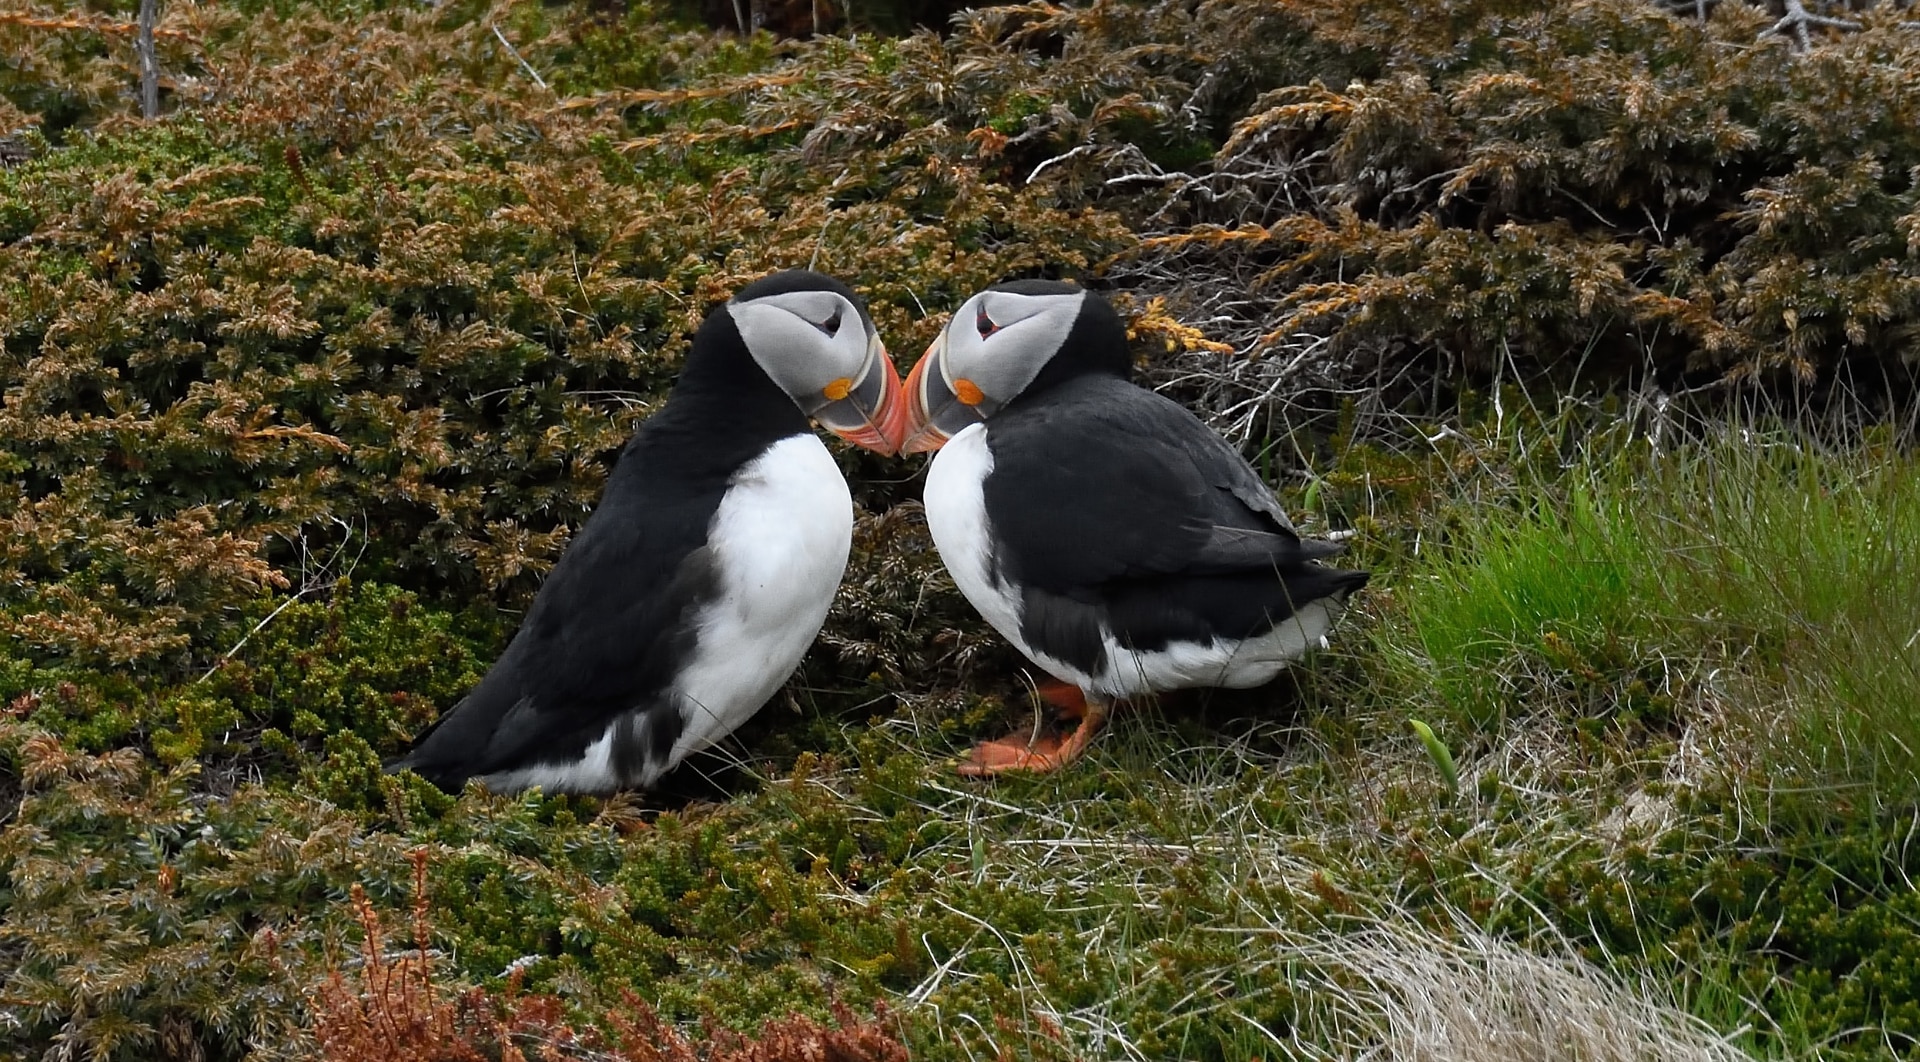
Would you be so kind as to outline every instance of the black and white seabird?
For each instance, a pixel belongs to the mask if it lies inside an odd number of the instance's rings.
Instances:
[[[895,370],[860,299],[841,282],[817,273],[791,270],[751,283],[702,322],[669,399],[626,444],[598,506],[551,571],[507,649],[475,688],[397,763],[450,790],[474,777],[500,793],[531,787],[586,793],[650,787],[688,755],[715,743],[750,718],[791,674],[821,627],[847,562],[854,514],[849,488],[808,418],[860,446],[893,455],[904,432],[905,406]]]
[[[1316,647],[1369,575],[1317,564],[1340,546],[1301,539],[1268,487],[1233,447],[1174,401],[1130,383],[1131,361],[1124,324],[1107,301],[1074,285],[1023,280],[990,288],[964,303],[906,380],[911,419],[902,452],[939,450],[928,472],[923,501],[934,543],[959,589],[989,623],[1042,669],[1070,687],[1060,706],[1081,713],[1080,726],[1064,740],[1019,736],[978,746],[964,773],[1052,769],[1080,754],[1115,702],[1180,687],[1257,687]]]

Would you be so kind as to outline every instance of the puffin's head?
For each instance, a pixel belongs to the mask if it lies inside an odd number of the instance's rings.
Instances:
[[[907,412],[898,376],[861,300],[841,281],[807,270],[789,270],[760,279],[737,292],[724,306],[752,359],[807,415],[844,439],[887,456],[896,453],[905,431]]]
[[[901,453],[937,450],[960,429],[985,420],[1022,394],[1035,394],[1075,376],[1097,373],[1128,377],[1131,367],[1124,324],[1106,300],[1075,285],[1054,281],[1027,280],[996,285],[971,297],[960,307],[909,375],[906,384],[910,414]]]

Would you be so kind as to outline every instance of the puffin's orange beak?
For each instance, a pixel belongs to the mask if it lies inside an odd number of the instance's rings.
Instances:
[[[937,451],[948,441],[949,435],[934,424],[929,413],[926,391],[926,377],[929,369],[938,359],[940,340],[936,340],[910,372],[905,383],[907,416],[900,449],[901,454]],[[933,379],[940,380],[940,375],[936,372]],[[942,381],[941,390],[946,390]]]
[[[821,411],[818,417],[823,426],[849,442],[886,456],[898,454],[908,427],[910,413],[898,375],[883,345],[876,339],[873,344],[878,362],[869,365],[868,376],[857,392],[848,393]]]
[[[945,364],[947,355],[946,336],[944,330],[915,366],[905,383],[910,416],[900,452],[909,453],[939,450],[952,437],[971,425],[984,421],[1001,404],[987,396],[979,385],[965,377],[948,382]]]

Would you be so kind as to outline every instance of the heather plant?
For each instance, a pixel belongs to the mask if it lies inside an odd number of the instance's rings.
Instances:
[[[127,122],[101,93],[76,145],[4,173],[5,343],[19,395],[5,410],[18,527],[6,561],[34,590],[4,610],[10,635],[45,652],[175,668],[208,648],[190,636],[231,602],[281,589],[293,544],[362,529],[375,571],[421,587],[523,598],[595,497],[607,460],[667,380],[689,324],[756,269],[809,263],[858,278],[903,354],[929,335],[924,313],[1002,277],[1107,266],[1116,280],[1163,297],[1133,303],[1137,334],[1173,349],[1168,369],[1206,369],[1198,397],[1250,429],[1280,395],[1381,377],[1362,404],[1367,423],[1487,372],[1607,381],[1646,367],[1668,384],[1694,373],[1901,373],[1914,285],[1902,219],[1912,212],[1903,29],[1875,22],[1799,57],[1785,40],[1733,48],[1761,17],[1724,4],[1704,26],[1625,0],[1528,15],[1485,4],[1451,10],[1439,35],[1342,7],[996,9],[960,16],[949,35],[781,45],[692,34],[640,36],[656,15],[642,6],[611,22],[513,6],[367,13],[337,63],[313,59],[339,39],[331,14],[302,7],[241,18],[186,4],[162,27],[200,58],[170,55],[173,116],[152,127]],[[48,16],[6,24],[14,44],[119,37],[123,24]],[[1830,83],[1860,84],[1863,112],[1828,121],[1812,102]],[[83,513],[103,550],[77,559],[66,545]],[[1214,69],[1260,70],[1256,98],[1222,84]],[[1224,344],[1179,321],[1206,318]]]
[[[659,181],[631,163],[673,150],[625,135],[634,92],[564,101],[524,78],[480,21],[444,26],[452,14],[392,12],[365,18],[338,63],[313,60],[338,27],[311,12],[223,26],[235,64],[219,86],[153,129],[108,122],[82,145],[2,173],[4,334],[11,397],[0,417],[13,474],[4,488],[14,524],[6,552],[5,634],[36,653],[176,670],[234,633],[217,623],[235,605],[291,586],[285,570],[306,553],[365,552],[366,570],[437,590],[527,593],[597,494],[608,460],[670,379],[686,333],[708,305],[765,267],[808,264],[864,279],[889,335],[915,335],[901,301],[967,290],[1002,275],[1087,261],[1120,241],[1117,221],[1057,207],[1044,192],[986,185],[972,166],[935,167],[927,143],[905,143],[832,191],[772,162],[722,164],[699,181]],[[717,88],[645,89],[665,104],[752,95],[789,77],[722,74]],[[695,68],[754,64],[754,51],[676,42]],[[954,154],[970,143],[957,134],[936,146]],[[833,88],[850,96],[873,87],[857,81]]]
[[[888,999],[913,1057],[956,1058],[1001,1044],[1033,1057],[1236,1057],[1291,1042],[1291,1054],[1433,1040],[1446,1014],[1479,1007],[1491,1039],[1567,1036],[1619,1051],[1724,1059],[1727,1048],[1667,1000],[1739,998],[1761,1005],[1720,1025],[1758,1053],[1792,1055],[1817,1042],[1833,1057],[1880,1057],[1885,1040],[1914,1030],[1909,848],[1865,805],[1833,806],[1803,787],[1756,805],[1723,783],[1667,776],[1668,753],[1513,732],[1462,757],[1465,802],[1447,792],[1413,746],[1363,714],[1235,745],[1185,743],[1154,717],[1127,717],[1082,776],[979,791],[955,786],[902,726],[855,741],[858,768],[802,759],[795,773],[719,808],[638,818],[622,805],[397,791],[376,822],[299,791],[250,789],[211,803],[194,798],[191,768],[162,769],[134,753],[76,754],[30,724],[9,723],[4,740],[30,791],[4,836],[12,892],[0,944],[9,956],[10,1048],[60,1039],[112,1057],[149,1057],[171,1035],[221,1058],[304,1050],[306,1004],[329,1016],[319,1035],[350,1044],[357,1021],[452,1020],[478,1043],[532,1027],[586,1029],[577,1014],[618,1013],[629,990],[669,1022],[706,1016],[742,1031],[793,1011],[826,1022],[834,999]],[[380,910],[418,911],[431,906],[406,942],[367,931]],[[566,1008],[515,1004],[520,994],[565,997]]]
[[[1111,267],[1120,282],[1165,294],[1178,315],[1215,321],[1239,354],[1265,354],[1266,368],[1233,371],[1226,395],[1265,394],[1310,409],[1312,390],[1375,381],[1367,415],[1428,412],[1453,381],[1550,378],[1563,388],[1631,379],[1670,390],[1734,380],[1798,381],[1813,394],[1839,377],[1879,394],[1910,395],[1916,291],[1913,170],[1914,38],[1890,4],[1865,13],[1856,32],[1828,36],[1803,55],[1788,37],[1764,33],[1773,17],[1745,4],[1717,4],[1703,23],[1633,0],[1517,8],[1500,2],[1411,6],[1216,4],[1199,9],[1217,18],[1195,48],[1226,58],[1253,100],[1203,81],[1223,107],[1204,115],[1218,147],[1208,165],[1172,169],[1114,155],[1082,163],[1152,195],[1141,246]]]
[[[556,1052],[622,1062],[799,1062],[823,1058],[855,1062],[906,1062],[906,1048],[887,1034],[880,1021],[860,1021],[844,1006],[833,1007],[837,1027],[825,1026],[801,1015],[766,1023],[755,1038],[721,1028],[695,1041],[684,1035],[644,1001],[627,992],[620,1007],[602,1016],[610,1031],[591,1026],[579,1031],[567,1021],[560,999],[521,993],[517,969],[497,996],[475,987],[454,1000],[438,988],[432,974],[431,931],[432,905],[428,895],[428,851],[416,848],[410,855],[413,863],[412,953],[389,957],[382,922],[363,889],[355,885],[350,901],[361,931],[362,962],[354,984],[336,969],[314,994],[315,1034],[321,1057],[332,1062],[373,1062],[377,1060],[471,1062],[553,1057]]]

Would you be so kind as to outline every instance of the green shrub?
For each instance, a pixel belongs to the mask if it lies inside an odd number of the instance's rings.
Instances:
[[[596,498],[612,455],[670,382],[687,333],[710,304],[763,270],[812,262],[861,284],[888,336],[924,340],[919,303],[950,301],[1002,276],[1083,265],[1124,242],[1117,219],[1008,183],[968,130],[1036,65],[1029,53],[971,73],[968,92],[942,95],[922,76],[930,63],[959,68],[969,53],[999,55],[993,32],[951,42],[921,35],[869,54],[839,40],[808,46],[805,83],[765,47],[676,34],[616,60],[603,23],[524,5],[503,9],[536,66],[577,59],[575,87],[605,90],[563,102],[528,79],[481,18],[449,11],[386,11],[342,20],[308,9],[188,28],[223,80],[182,89],[167,120],[145,125],[112,118],[0,176],[0,375],[11,398],[0,411],[0,506],[17,514],[0,561],[0,633],[30,659],[67,658],[181,675],[229,636],[228,611],[291,583],[290,567],[350,549],[375,577],[432,594],[526,596]],[[823,124],[836,134],[799,143],[789,131],[850,107],[867,117]],[[12,26],[0,46],[24,50],[46,31]],[[1076,135],[1112,118],[1079,120],[1056,135]]]
[[[1430,408],[1433,389],[1498,376],[1607,387],[1641,376],[1665,386],[1730,379],[1847,380],[1871,393],[1911,395],[1914,361],[1908,336],[1920,311],[1920,258],[1911,239],[1920,210],[1914,167],[1920,160],[1920,53],[1888,4],[1865,13],[1861,31],[1825,35],[1804,55],[1784,36],[1761,36],[1774,16],[1747,4],[1717,3],[1705,24],[1639,0],[1571,0],[1544,8],[1502,2],[1418,3],[1388,11],[1360,2],[1289,5],[1224,0],[1201,6],[1191,48],[1241,72],[1258,99],[1215,95],[1230,104],[1204,117],[1219,147],[1209,164],[1159,181],[1141,248],[1111,269],[1119,282],[1166,294],[1177,316],[1205,319],[1242,354],[1272,351],[1286,392],[1312,387],[1377,389],[1367,406],[1404,412]],[[1141,168],[1116,157],[1107,170]]]
[[[874,999],[884,986],[902,989],[921,967],[923,940],[945,941],[963,929],[923,923],[914,912],[931,877],[918,762],[875,763],[871,777],[849,792],[799,777],[772,787],[760,809],[719,810],[696,822],[668,813],[643,824],[620,804],[540,798],[496,799],[475,791],[456,801],[409,777],[372,775],[364,790],[353,783],[362,768],[345,745],[293,790],[225,779],[223,799],[207,799],[198,762],[163,769],[129,748],[93,755],[71,748],[36,723],[0,717],[0,752],[26,792],[0,837],[6,919],[0,920],[1,987],[17,1020],[0,1027],[0,1048],[20,1051],[58,1039],[101,1059],[151,1058],[170,1026],[216,1058],[238,1058],[253,1050],[294,1054],[306,1040],[304,1004],[338,967],[342,946],[362,920],[346,899],[358,891],[378,910],[414,906],[414,855],[423,851],[435,914],[432,943],[446,952],[453,985],[518,983],[535,992],[562,992],[583,1007],[616,1005],[623,989],[638,991],[670,1019],[710,1018],[739,1029],[798,1010],[825,1019],[835,998]]]

